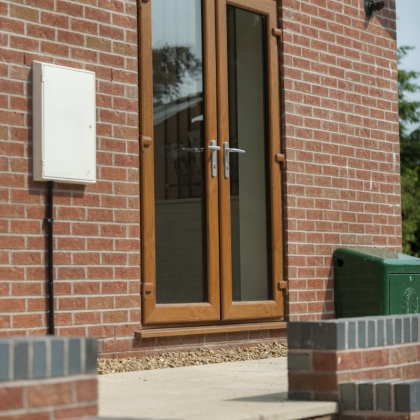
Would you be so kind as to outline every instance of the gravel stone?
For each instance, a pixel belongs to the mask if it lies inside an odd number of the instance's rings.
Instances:
[[[256,346],[244,348],[240,347],[236,348],[220,349],[215,350],[202,348],[195,351],[185,352],[167,352],[152,356],[115,359],[98,359],[98,374],[101,375],[145,370],[160,369],[209,364],[239,361],[256,360],[271,358],[287,357],[287,348],[284,344],[276,342],[270,343],[261,343]]]

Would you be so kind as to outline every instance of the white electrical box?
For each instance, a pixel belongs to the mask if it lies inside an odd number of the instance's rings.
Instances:
[[[88,71],[33,61],[33,168],[35,181],[55,181],[71,183],[88,184],[96,182],[96,104],[95,73]]]

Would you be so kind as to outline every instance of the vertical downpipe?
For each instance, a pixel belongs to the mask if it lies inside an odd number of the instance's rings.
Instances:
[[[48,228],[47,237],[47,249],[48,267],[47,271],[48,279],[48,283],[47,287],[48,293],[48,335],[54,335],[54,298],[53,279],[54,275],[53,258],[53,181],[48,181],[47,202],[47,216],[45,220],[47,224]]]

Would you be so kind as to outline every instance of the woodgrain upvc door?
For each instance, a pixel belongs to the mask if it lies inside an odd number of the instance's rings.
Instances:
[[[281,171],[274,158],[280,151],[277,39],[272,34],[272,28],[276,27],[276,2],[272,0],[249,0],[228,3],[224,0],[152,0],[141,3],[139,33],[140,130],[142,321],[145,328],[190,324],[198,325],[280,319],[283,315],[283,297],[278,285],[283,278],[281,215]]]
[[[219,141],[222,146],[242,150],[246,153],[228,153],[223,156],[225,166],[229,160],[229,174],[221,172],[219,176],[220,200],[220,239],[221,255],[222,319],[227,320],[245,320],[279,318],[283,315],[283,293],[279,286],[283,280],[282,219],[281,196],[281,172],[276,158],[280,153],[280,125],[278,70],[278,43],[273,31],[277,24],[276,2],[272,0],[217,0],[218,99],[219,125]]]

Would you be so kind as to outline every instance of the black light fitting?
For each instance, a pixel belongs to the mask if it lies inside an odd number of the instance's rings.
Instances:
[[[384,1],[381,1],[375,2],[372,0],[365,0],[364,4],[365,6],[365,10],[366,14],[369,19],[373,17],[375,11],[378,11],[383,9],[385,5],[384,6]]]

